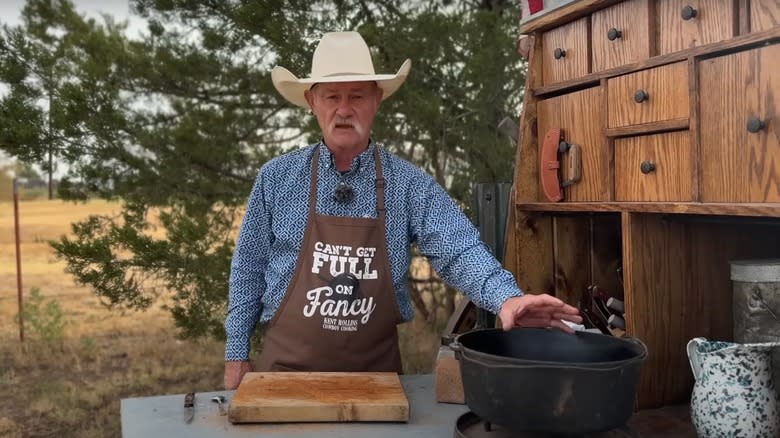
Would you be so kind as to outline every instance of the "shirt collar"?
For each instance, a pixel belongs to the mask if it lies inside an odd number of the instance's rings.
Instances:
[[[376,146],[372,139],[370,140],[368,148],[357,156],[353,158],[351,169],[344,174],[359,170],[362,165],[373,164],[373,153]],[[328,147],[324,143],[322,140],[318,144],[320,152],[320,165],[325,165],[326,167],[336,169],[334,156]]]

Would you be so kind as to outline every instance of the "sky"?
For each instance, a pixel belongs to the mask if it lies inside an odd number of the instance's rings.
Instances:
[[[113,16],[116,21],[122,21],[129,20],[128,32],[130,37],[134,36],[140,31],[145,30],[145,26],[143,20],[133,14],[130,7],[130,0],[71,0],[77,10],[80,14],[99,19],[101,14],[108,14]],[[24,0],[0,0],[0,22],[14,26],[20,24],[20,15],[26,1]]]

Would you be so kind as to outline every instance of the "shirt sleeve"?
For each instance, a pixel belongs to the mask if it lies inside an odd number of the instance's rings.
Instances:
[[[273,192],[269,186],[266,167],[259,172],[252,189],[232,260],[229,284],[229,300],[225,326],[226,338],[225,361],[243,361],[249,359],[250,343],[251,337],[262,311],[261,299],[266,288],[265,275],[271,243],[271,226],[270,209],[267,194]]]
[[[443,188],[430,176],[423,174],[420,184],[415,184],[416,189],[412,195],[411,231],[413,240],[445,282],[468,296],[476,305],[493,313],[498,313],[502,304],[507,298],[524,294],[517,285],[513,275],[503,267],[480,238],[479,232]]]

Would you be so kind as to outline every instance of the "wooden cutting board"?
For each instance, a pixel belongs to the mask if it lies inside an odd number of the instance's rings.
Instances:
[[[246,374],[233,396],[228,413],[229,421],[233,423],[294,422],[369,422],[373,421],[406,422],[409,418],[409,403],[397,373],[283,372],[252,372]]]

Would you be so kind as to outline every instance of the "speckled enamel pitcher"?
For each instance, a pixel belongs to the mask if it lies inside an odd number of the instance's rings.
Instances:
[[[773,348],[780,347],[780,342],[744,344],[715,341],[709,341],[704,338],[694,338],[687,344],[687,353],[695,380],[691,401],[691,418],[700,438],[732,437],[759,438],[780,438],[780,403],[774,390],[771,368],[771,353]]]

